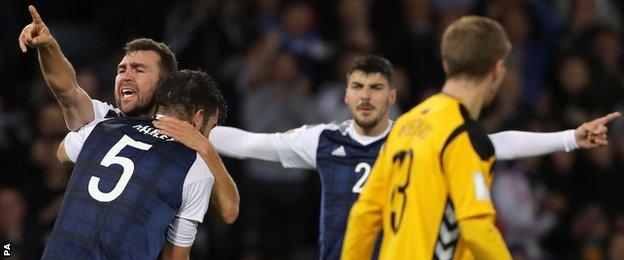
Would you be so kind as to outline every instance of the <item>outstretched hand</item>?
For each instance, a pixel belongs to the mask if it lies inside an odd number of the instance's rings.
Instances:
[[[576,140],[580,148],[586,149],[599,147],[603,146],[608,145],[608,138],[607,134],[608,130],[606,124],[620,117],[622,115],[618,112],[614,112],[586,123],[584,123],[575,130],[575,134]]]
[[[28,8],[32,18],[32,22],[24,27],[19,36],[18,40],[20,49],[23,53],[27,52],[27,47],[33,48],[47,45],[52,44],[54,40],[47,26],[43,22],[35,7],[31,5]]]
[[[177,119],[172,117],[167,116],[163,116],[152,122],[157,129],[158,129],[159,133],[164,134],[171,137],[190,148],[201,153],[200,149],[205,149],[209,143],[208,139],[198,130],[188,122]]]

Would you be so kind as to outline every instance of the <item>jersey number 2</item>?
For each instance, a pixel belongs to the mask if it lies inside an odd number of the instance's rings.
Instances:
[[[365,162],[361,162],[357,164],[355,168],[355,172],[359,172],[363,171],[362,176],[356,183],[352,188],[352,192],[357,193],[361,193],[361,192],[366,181],[371,171],[371,165]]]
[[[109,202],[115,200],[122,193],[134,172],[134,164],[132,160],[126,157],[118,156],[122,149],[129,146],[146,151],[148,150],[153,146],[148,144],[134,140],[126,135],[124,135],[107,153],[102,160],[100,164],[106,167],[115,164],[119,165],[124,169],[115,187],[109,192],[101,192],[98,186],[101,178],[93,176],[89,179],[88,190],[89,194],[96,200],[103,202]]]

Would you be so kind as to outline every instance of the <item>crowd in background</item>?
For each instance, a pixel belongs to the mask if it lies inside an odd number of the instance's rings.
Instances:
[[[448,23],[461,16],[472,14],[485,15],[502,22],[514,47],[508,60],[508,74],[493,105],[484,112],[480,120],[490,133],[504,130],[555,131],[574,128],[586,121],[609,112],[624,110],[624,73],[622,32],[624,3],[612,0],[353,0],[284,1],[276,0],[204,0],[22,1],[2,1],[0,28],[0,241],[11,241],[19,259],[38,259],[56,217],[72,167],[58,163],[55,156],[58,145],[67,131],[60,108],[43,81],[34,49],[23,55],[19,50],[16,36],[30,20],[26,4],[34,4],[76,70],[79,84],[92,98],[113,103],[113,81],[124,43],[138,37],[149,37],[169,44],[178,58],[180,69],[204,69],[216,78],[227,98],[230,109],[227,124],[256,132],[284,131],[301,125],[345,120],[350,116],[343,102],[346,71],[356,56],[378,53],[393,62],[397,78],[398,104],[391,110],[394,118],[440,89],[444,81],[439,52],[440,34]],[[492,193],[498,213],[498,225],[516,259],[624,259],[624,119],[610,125],[610,145],[605,148],[497,163]],[[209,214],[198,235],[192,256],[216,259],[313,259],[317,257],[318,216],[321,186],[314,171],[284,170],[279,164],[256,161],[237,161],[226,159],[228,169],[238,184],[241,196],[241,214],[236,224],[227,226]]]

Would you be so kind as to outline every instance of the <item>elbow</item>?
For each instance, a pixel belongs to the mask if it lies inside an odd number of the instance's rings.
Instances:
[[[237,219],[239,214],[239,210],[238,207],[234,208],[235,209],[230,210],[222,215],[222,217],[223,221],[227,224],[233,224],[236,220]]]
[[[489,236],[498,232],[494,224],[494,220],[492,215],[487,215],[474,218],[463,220],[459,222],[460,233],[467,245],[471,248],[479,247],[483,242],[484,238]]]
[[[239,210],[240,200],[237,195],[235,200],[230,203],[229,207],[221,213],[224,222],[228,224],[232,224],[235,222],[239,215]]]

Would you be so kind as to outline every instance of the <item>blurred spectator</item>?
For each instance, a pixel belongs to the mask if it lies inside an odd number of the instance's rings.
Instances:
[[[40,257],[42,246],[42,242],[36,225],[26,219],[28,207],[23,197],[18,189],[5,187],[0,189],[0,241],[11,242],[11,249],[12,259],[36,259]]]
[[[624,259],[624,232],[620,231],[613,234],[610,239],[608,247],[608,259],[613,259],[611,260],[620,259]]]
[[[607,219],[601,207],[596,203],[591,203],[582,208],[576,214],[572,224],[572,236],[576,239],[577,249],[580,253],[581,259],[603,259],[606,255],[602,246],[606,241],[608,237],[608,231],[609,227]]]
[[[329,47],[320,36],[315,26],[315,12],[310,4],[302,2],[295,2],[285,7],[280,23],[276,28],[270,28],[277,30],[279,37],[279,50],[291,53],[297,56],[303,64],[318,62],[322,61],[328,58],[330,54]]]
[[[556,111],[555,116],[567,126],[572,126],[577,125],[590,119],[589,102],[587,96],[591,89],[588,89],[590,83],[591,77],[589,66],[585,58],[578,55],[570,55],[564,57],[559,64],[556,76],[557,82],[556,94],[556,98],[553,104],[553,109]]]
[[[296,56],[279,50],[278,34],[267,34],[250,50],[238,86],[242,100],[242,128],[250,131],[263,133],[282,132],[302,125],[312,116],[310,108],[311,103],[310,80],[301,72]],[[265,259],[291,259],[295,257],[295,250],[303,244],[302,225],[304,209],[300,207],[303,197],[299,191],[304,189],[305,170],[285,169],[278,163],[249,160],[246,164],[247,182],[246,187],[255,187],[246,193],[248,211],[240,212],[245,230],[244,236],[248,257],[259,257]]]

